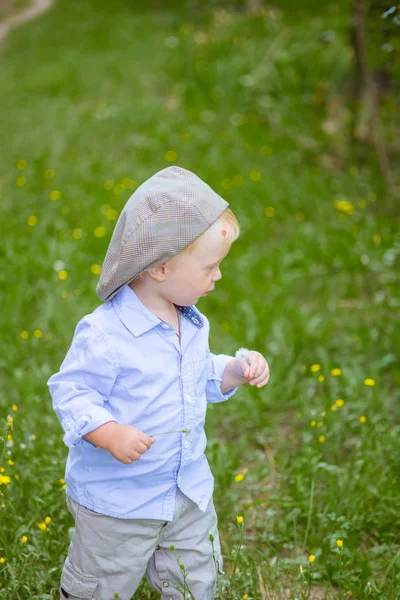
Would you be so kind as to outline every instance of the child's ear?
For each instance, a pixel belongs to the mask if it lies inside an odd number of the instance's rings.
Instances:
[[[165,267],[166,263],[163,263],[163,264],[156,267],[148,271],[149,275],[154,279],[158,281],[164,281],[166,276],[166,271]]]

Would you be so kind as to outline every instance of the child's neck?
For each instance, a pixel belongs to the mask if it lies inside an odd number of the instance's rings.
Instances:
[[[152,312],[161,319],[169,322],[171,318],[176,318],[176,310],[173,303],[156,293],[146,281],[137,280],[130,283],[129,286],[134,292],[142,303]]]

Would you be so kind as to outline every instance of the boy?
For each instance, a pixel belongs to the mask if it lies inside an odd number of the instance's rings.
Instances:
[[[239,232],[238,224],[227,203],[194,174],[179,167],[170,167],[156,174],[137,189],[125,206],[116,225],[104,262],[97,290],[99,297],[106,302],[78,323],[70,349],[60,369],[48,382],[55,409],[65,431],[64,440],[69,449],[66,473],[68,506],[75,520],[75,529],[61,577],[60,599],[130,600],[144,575],[163,599],[182,599],[182,589],[196,600],[211,600],[215,596],[216,568],[222,569],[216,516],[212,500],[213,480],[204,452],[206,444],[204,426],[206,403],[226,400],[245,382],[261,387],[268,382],[269,370],[264,357],[257,352],[244,351],[244,358],[210,354],[208,346],[209,322],[194,306],[201,296],[207,295],[221,277],[220,264]],[[187,574],[184,579],[179,563],[183,563]],[[214,537],[214,549],[210,539],[210,532]]]

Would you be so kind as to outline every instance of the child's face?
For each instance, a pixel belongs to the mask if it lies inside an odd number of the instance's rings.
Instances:
[[[205,296],[215,288],[215,282],[222,278],[220,264],[228,253],[231,245],[226,239],[227,232],[226,227],[221,221],[217,220],[205,233],[191,252],[181,252],[165,263],[165,278],[162,283],[163,287],[162,292],[165,298],[177,305],[186,306],[196,304],[200,297]]]

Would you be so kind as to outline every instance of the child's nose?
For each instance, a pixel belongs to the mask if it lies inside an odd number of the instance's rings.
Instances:
[[[212,278],[213,281],[217,281],[221,279],[222,278],[222,274],[219,268],[215,271],[215,272]]]

